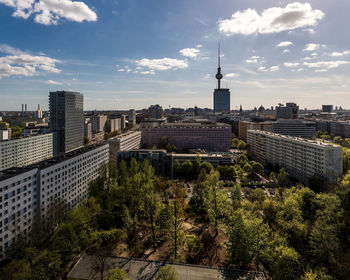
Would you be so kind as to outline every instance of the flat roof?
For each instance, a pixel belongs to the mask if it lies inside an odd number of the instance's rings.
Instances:
[[[0,181],[2,181],[18,175],[29,171],[34,169],[38,169],[41,170],[52,166],[65,161],[93,150],[108,144],[107,142],[100,142],[102,143],[94,144],[77,149],[64,154],[58,155],[54,157],[35,163],[24,167],[14,167],[4,170],[0,171]]]
[[[320,141],[312,140],[304,138],[286,135],[259,130],[251,130],[251,129],[247,131],[250,132],[252,132],[260,134],[265,134],[267,135],[280,137],[285,139],[296,140],[300,142],[302,142],[316,145],[320,146],[337,147],[341,147],[341,146],[333,144],[321,142]]]

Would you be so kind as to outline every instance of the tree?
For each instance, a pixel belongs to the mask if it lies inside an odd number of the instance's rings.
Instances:
[[[262,164],[258,162],[253,161],[252,163],[251,161],[252,173],[255,174],[263,175],[264,171],[264,168]]]
[[[206,177],[205,184],[207,192],[205,198],[205,203],[210,221],[216,231],[215,237],[217,236],[219,223],[223,218],[227,204],[227,196],[220,190],[219,185],[219,173],[213,169]]]
[[[205,169],[207,174],[209,174],[212,169],[213,171],[213,167],[212,164],[206,161],[202,162],[200,165],[200,169]]]
[[[286,246],[282,245],[276,248],[271,252],[270,263],[269,262],[272,279],[281,280],[294,280],[299,279],[300,275],[300,265],[298,255],[296,251],[292,248]]]
[[[192,260],[193,259],[195,258],[198,253],[201,249],[201,245],[200,238],[194,234],[190,234],[185,236],[187,248],[188,254],[188,259]]]
[[[231,263],[241,266],[245,268],[255,259],[259,268],[260,256],[266,242],[267,238],[270,234],[267,226],[263,223],[262,219],[240,208],[234,212],[229,217],[226,224],[228,237],[229,239],[226,245],[229,252],[230,260]]]
[[[23,129],[22,127],[18,126],[12,126],[11,129],[11,138],[17,138],[21,137]]]
[[[169,266],[164,266],[160,268],[157,274],[156,279],[157,280],[178,280],[178,275],[176,270],[172,266],[168,265]]]
[[[116,268],[109,271],[109,275],[105,277],[105,280],[129,280],[128,276],[127,278],[127,274],[124,270],[117,268]]]
[[[192,176],[193,169],[193,165],[191,161],[187,160],[186,161],[182,163],[181,169],[182,173],[185,177],[189,177]]]
[[[248,164],[248,159],[246,155],[244,154],[240,154],[239,158],[238,159],[238,163],[240,166],[244,166],[247,162]]]
[[[241,207],[242,196],[241,187],[237,182],[232,188],[231,195],[233,209],[236,210]]]
[[[247,162],[246,162],[243,167],[244,172],[246,172],[249,176],[252,172],[252,168],[251,165]]]
[[[232,139],[231,148],[237,148],[237,147],[239,143],[239,139],[238,138],[234,138]]]
[[[237,147],[239,150],[243,150],[246,149],[247,145],[243,140],[239,140],[239,144],[238,142]]]
[[[100,279],[103,280],[105,271],[110,269],[110,265],[107,261],[108,258],[112,253],[118,243],[124,238],[124,234],[122,230],[118,229],[113,229],[111,230],[94,232],[92,235],[93,245],[91,246],[90,251],[92,254],[92,263],[91,267],[95,273],[100,275]]]
[[[177,261],[179,256],[178,251],[182,243],[184,238],[184,234],[182,229],[184,209],[184,203],[185,203],[184,199],[183,188],[178,184],[174,184],[173,187],[174,197],[173,201],[169,204],[169,209],[170,217],[168,226],[169,228],[168,234],[172,244],[173,254],[174,261]]]
[[[266,201],[266,195],[264,191],[262,189],[258,188],[254,190],[249,194],[248,199],[253,202],[258,202],[261,206],[263,202],[265,199]]]

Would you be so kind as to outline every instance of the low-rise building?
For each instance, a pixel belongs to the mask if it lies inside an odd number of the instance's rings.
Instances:
[[[140,129],[142,133],[142,147],[151,148],[155,145],[158,146],[161,138],[164,136],[168,137],[169,141],[172,145],[175,145],[178,151],[183,151],[193,149],[202,149],[208,151],[218,151],[222,152],[230,149],[232,137],[231,126],[223,123],[166,123],[161,125],[158,127],[141,127]]]
[[[343,163],[342,158],[342,147],[335,145],[325,143],[306,139],[282,135],[264,131],[254,130],[248,130],[248,153],[250,157],[264,164],[268,164],[285,168],[289,175],[295,178],[306,185],[310,177],[316,174],[324,176],[329,182],[333,182],[337,178],[342,175],[342,167]]]

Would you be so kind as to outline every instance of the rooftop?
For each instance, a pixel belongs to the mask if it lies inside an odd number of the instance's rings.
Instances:
[[[52,158],[24,167],[15,167],[0,171],[0,181],[2,181],[18,175],[29,171],[36,168],[40,170],[43,169],[47,168],[54,165],[72,158],[79,155],[86,153],[99,147],[101,147],[107,144],[106,142],[102,142],[100,143],[91,145],[80,148],[64,154],[56,156]]]
[[[327,143],[322,142],[314,140],[304,139],[306,138],[297,137],[286,135],[279,134],[266,131],[256,130],[248,130],[248,132],[252,132],[255,133],[268,135],[278,137],[285,139],[294,140],[301,142],[307,143],[320,146],[333,147],[341,147],[338,145]]]
[[[142,279],[147,280],[154,279],[160,267],[167,265],[173,266],[178,274],[180,280],[221,280],[225,279],[236,280],[265,280],[265,275],[261,272],[253,271],[235,270],[227,268],[184,264],[170,263],[159,261],[141,260],[143,259],[116,257],[109,257],[106,262],[106,267],[110,269],[118,267],[125,270],[128,274],[128,278],[132,280]],[[84,254],[75,265],[68,275],[68,279],[74,279],[95,280],[99,279],[99,275],[91,267],[93,266],[94,260],[93,256]],[[109,274],[106,270],[105,275]]]

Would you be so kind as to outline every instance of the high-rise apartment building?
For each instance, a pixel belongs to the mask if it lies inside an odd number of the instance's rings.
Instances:
[[[64,155],[41,162],[31,166],[0,172],[0,260],[4,258],[7,249],[19,237],[24,238],[30,241],[34,230],[38,239],[46,237],[50,234],[56,225],[55,221],[56,217],[63,214],[77,206],[88,196],[88,189],[89,183],[99,175],[99,170],[100,166],[108,161],[108,154],[109,148],[107,143],[96,147],[89,146],[84,148],[73,151]]]
[[[285,168],[291,177],[295,178],[306,185],[310,177],[316,174],[324,176],[329,182],[333,182],[337,178],[342,175],[342,167],[343,163],[342,156],[342,147],[335,145],[294,137],[264,131],[254,130],[248,130],[248,152],[249,156],[262,163]]]
[[[126,151],[130,150],[139,149],[141,145],[141,132],[139,131],[129,131],[127,132],[119,135],[110,139],[109,138],[110,160],[113,162],[117,162],[117,153],[121,151]]]
[[[218,81],[218,85],[217,89],[214,90],[213,97],[213,105],[214,112],[215,114],[224,113],[229,113],[230,111],[230,90],[227,88],[221,88],[221,80],[223,77],[222,73],[221,75],[220,56],[220,48],[219,46],[218,57],[218,67],[217,71],[216,78]]]
[[[44,134],[17,139],[5,141],[0,142],[0,170],[8,169],[14,167],[22,167],[53,157],[53,136],[52,132],[47,134]]]
[[[84,144],[84,126],[83,103],[83,95],[77,92],[61,91],[50,92],[49,100],[50,116],[50,127],[54,135],[54,153],[65,153],[83,146]]]

